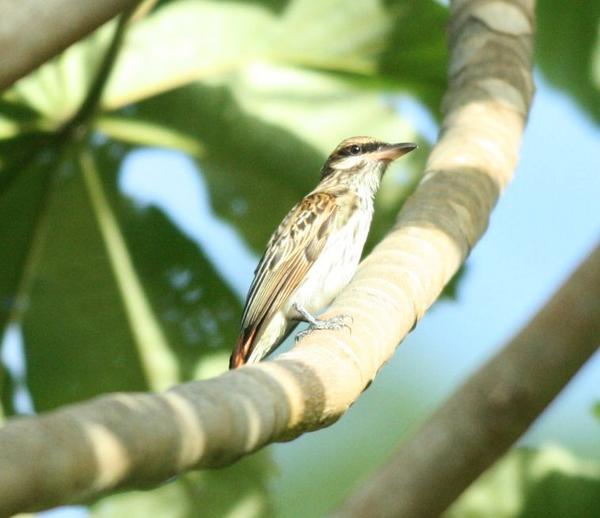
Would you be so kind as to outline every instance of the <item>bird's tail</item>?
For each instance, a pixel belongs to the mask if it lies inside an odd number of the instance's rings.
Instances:
[[[238,339],[234,350],[230,358],[229,367],[231,369],[238,368],[246,363],[251,352],[253,344],[257,331],[257,327],[252,327],[243,330]]]

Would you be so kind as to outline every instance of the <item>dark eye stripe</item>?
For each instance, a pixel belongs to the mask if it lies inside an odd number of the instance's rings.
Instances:
[[[376,142],[372,142],[362,146],[363,148],[363,152],[369,152],[376,151],[378,148],[380,144],[381,143]]]
[[[361,154],[371,152],[377,150],[380,144],[381,143],[375,142],[372,142],[359,145],[361,149]],[[346,156],[355,155],[358,153],[353,152],[353,148],[358,144],[352,144],[347,146],[340,150],[339,154]]]

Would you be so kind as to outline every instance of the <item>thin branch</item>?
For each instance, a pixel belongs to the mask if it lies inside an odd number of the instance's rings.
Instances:
[[[181,385],[163,394],[116,394],[35,417],[15,419],[0,430],[0,514],[42,508],[89,498],[120,488],[152,484],[189,469],[225,465],[271,442],[288,440],[304,432],[327,426],[340,417],[361,393],[427,308],[433,303],[486,228],[490,212],[501,190],[511,178],[533,90],[531,77],[533,6],[530,0],[480,1],[459,1],[452,7],[450,86],[444,107],[445,115],[442,136],[431,155],[424,179],[404,208],[394,229],[362,264],[356,276],[332,306],[330,314],[343,313],[353,316],[352,331],[324,331],[307,336],[290,352],[270,361],[228,372],[213,379]]]
[[[0,61],[0,90],[6,88],[72,44],[90,33],[104,23],[120,13],[136,5],[139,0],[108,0],[85,2],[78,0],[20,0],[17,7],[13,0],[0,0],[0,48],[11,50],[3,52]]]
[[[60,133],[70,135],[72,131],[76,131],[81,126],[87,124],[89,120],[93,117],[98,109],[104,90],[109,79],[121,47],[128,23],[134,11],[134,8],[128,8],[119,18],[111,40],[95,75],[91,83],[85,98],[77,111],[61,130]]]
[[[361,517],[427,518],[440,515],[477,477],[503,454],[526,430],[600,346],[600,245],[535,317],[513,340],[454,393],[392,458],[383,469],[370,478],[334,515],[346,518]]]

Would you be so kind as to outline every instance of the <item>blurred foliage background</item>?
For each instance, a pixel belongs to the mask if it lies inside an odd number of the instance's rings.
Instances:
[[[418,141],[422,149],[388,171],[379,197],[368,248],[393,224],[394,216],[417,183],[432,140],[418,120],[438,121],[446,82],[446,5],[432,0],[243,0],[235,1],[165,0],[143,3],[143,10],[111,22],[12,86],[0,96],[0,329],[4,335],[0,389],[3,416],[47,410],[110,391],[155,390],[223,371],[236,336],[245,289],[269,235],[289,208],[316,183],[322,160],[341,139],[357,133],[393,140]],[[363,408],[338,435],[352,460],[321,449],[322,466],[276,451],[293,445],[271,446],[227,469],[186,475],[157,489],[106,497],[77,512],[99,516],[313,516],[322,514],[383,459],[395,442],[430,410],[415,387],[406,387],[401,402]],[[586,516],[591,509],[600,509],[600,463],[580,460],[564,448],[515,449],[500,465],[477,482],[453,508],[448,516]],[[537,66],[545,81],[569,95],[596,125],[600,122],[600,2],[583,0],[577,9],[556,0],[538,1]],[[398,106],[418,107],[418,117],[404,117]],[[322,469],[331,474],[324,484],[312,472]],[[372,441],[374,430],[382,431],[381,440]]]

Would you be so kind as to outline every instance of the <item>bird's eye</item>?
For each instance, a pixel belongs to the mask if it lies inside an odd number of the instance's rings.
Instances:
[[[357,155],[361,153],[361,148],[360,146],[355,144],[356,145],[351,145],[349,149],[351,155]]]

